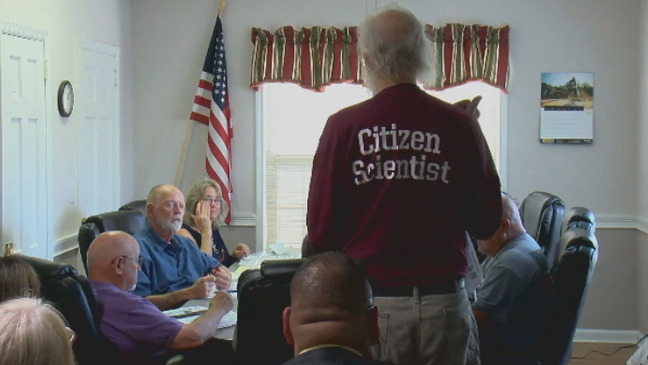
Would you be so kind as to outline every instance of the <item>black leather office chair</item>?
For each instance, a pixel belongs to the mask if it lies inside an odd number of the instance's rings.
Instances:
[[[147,200],[144,199],[140,200],[135,200],[125,204],[118,209],[118,210],[122,211],[123,210],[133,210],[141,212],[145,217],[146,215],[146,201]]]
[[[82,220],[78,235],[79,248],[84,266],[87,273],[87,251],[91,243],[100,233],[108,231],[119,230],[133,235],[144,228],[145,220],[144,216],[138,211],[134,210],[125,210],[121,211],[117,211],[104,213],[88,217]]]
[[[522,202],[520,206],[520,213],[524,227],[529,235],[532,236],[543,250],[550,270],[557,261],[560,252],[559,247],[559,241],[561,233],[561,227],[564,215],[564,203],[560,198],[547,192],[536,191],[529,194]]]
[[[541,353],[543,365],[567,365],[570,359],[572,342],[578,321],[580,317],[594,269],[597,261],[598,251],[596,236],[590,231],[578,228],[567,229],[560,240],[565,246],[565,250],[551,273],[553,297],[549,309],[550,314],[542,333],[539,346]]]
[[[120,363],[115,346],[100,333],[99,326],[101,308],[96,298],[96,292],[92,284],[87,278],[80,276],[74,267],[67,265],[29,256],[17,255],[33,267],[39,277],[41,284],[41,293],[44,299],[52,303],[66,319],[69,325],[75,332],[77,337],[73,345],[75,356],[79,364],[115,364]]]
[[[238,318],[235,336],[236,353],[240,363],[244,365],[254,364],[279,365],[293,357],[294,352],[293,347],[286,342],[283,333],[282,313],[286,307],[290,305],[290,283],[295,272],[303,264],[303,259],[295,259],[291,260],[264,261],[260,269],[246,271],[240,277],[238,283]]]

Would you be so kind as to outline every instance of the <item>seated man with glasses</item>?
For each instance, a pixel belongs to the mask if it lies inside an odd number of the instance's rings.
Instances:
[[[135,237],[139,244],[143,261],[133,293],[149,300],[161,310],[174,308],[191,299],[206,298],[213,290],[214,286],[220,289],[228,289],[231,282],[231,273],[218,259],[201,251],[191,240],[177,234],[181,226],[185,205],[184,196],[178,188],[172,185],[158,185],[153,188],[147,196],[146,215],[146,225]]]
[[[148,300],[130,293],[135,287],[141,262],[139,245],[133,237],[122,231],[103,232],[92,242],[88,251],[88,273],[97,291],[97,296],[104,308],[100,323],[100,330],[108,339],[116,345],[125,363],[140,364],[152,363],[156,360],[163,361],[177,351],[197,348],[213,337],[223,316],[231,310],[233,303],[231,296],[225,292],[218,292],[210,302],[207,312],[192,322],[185,325],[163,313]],[[233,360],[233,351],[229,343],[222,343],[213,339],[210,343],[210,350],[221,358]],[[201,357],[206,349],[201,347]],[[190,358],[192,353],[184,353]]]
[[[372,360],[372,348],[379,343],[378,310],[374,305],[371,288],[362,269],[354,259],[338,252],[331,251],[310,257],[294,274],[291,284],[291,306],[285,309],[283,315],[284,334],[288,343],[294,345],[294,352],[296,357],[284,363],[285,365],[308,364],[389,364]]]
[[[183,219],[182,228],[178,231],[179,235],[187,237],[197,245],[201,251],[216,258],[224,265],[229,267],[234,263],[250,255],[250,249],[245,243],[238,243],[232,253],[229,252],[219,231],[219,227],[223,224],[229,210],[227,204],[223,201],[221,188],[215,180],[208,178],[202,178],[188,191],[186,199],[186,207]]]

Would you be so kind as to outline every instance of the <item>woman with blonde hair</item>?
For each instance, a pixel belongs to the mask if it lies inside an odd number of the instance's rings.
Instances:
[[[16,298],[0,303],[0,344],[0,364],[7,365],[38,365],[42,364],[55,365],[75,365],[72,343],[75,336],[73,331],[69,328],[60,313],[51,305],[43,303],[41,299],[31,298]]]
[[[228,267],[235,262],[249,255],[251,250],[245,243],[238,243],[231,255],[228,250],[219,231],[220,227],[228,213],[228,207],[222,196],[221,188],[213,179],[205,178],[198,181],[189,191],[185,200],[185,209],[182,227],[177,233],[188,238],[198,245],[200,250],[216,258],[224,265]]]

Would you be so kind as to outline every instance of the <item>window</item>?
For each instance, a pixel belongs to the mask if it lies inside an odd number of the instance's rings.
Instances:
[[[288,246],[301,247],[301,242],[307,231],[305,222],[306,216],[306,202],[308,194],[313,156],[317,147],[320,135],[328,117],[340,109],[357,103],[370,97],[369,92],[363,86],[347,84],[339,84],[328,86],[324,92],[317,93],[289,83],[263,84],[260,91],[258,106],[261,112],[258,118],[258,126],[260,159],[263,168],[259,181],[262,191],[259,197],[262,217],[261,230],[257,230],[258,234],[262,234],[264,246],[278,242]],[[478,106],[481,114],[479,120],[491,150],[497,169],[501,172],[500,153],[501,144],[500,131],[500,122],[501,90],[479,82],[471,82],[460,86],[431,94],[449,102],[453,102],[478,95],[484,97]]]

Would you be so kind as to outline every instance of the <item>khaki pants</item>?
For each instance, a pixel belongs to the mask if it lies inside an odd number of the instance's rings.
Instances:
[[[465,290],[460,288],[456,293],[449,294],[431,295],[420,297],[416,294],[411,297],[376,297],[375,302],[379,311],[380,341],[380,360],[392,362],[399,365],[452,365],[479,364],[479,348],[476,323]]]

